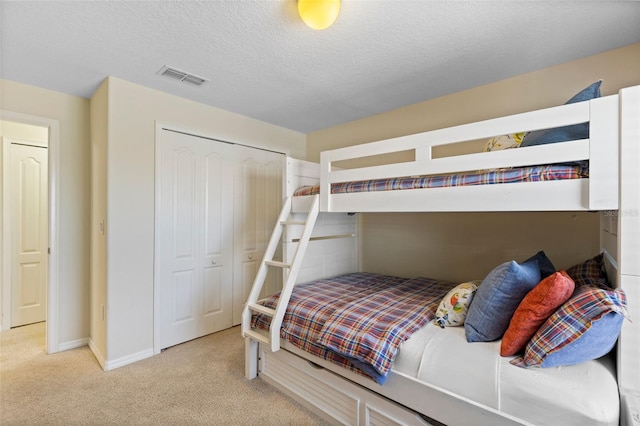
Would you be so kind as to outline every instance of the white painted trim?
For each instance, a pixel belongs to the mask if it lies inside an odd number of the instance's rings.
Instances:
[[[46,339],[46,349],[49,354],[59,352],[58,286],[59,274],[59,203],[58,199],[59,189],[59,174],[60,126],[58,120],[2,110],[0,110],[0,120],[10,121],[43,127],[47,127],[49,140],[48,146],[49,162],[48,166],[49,170],[49,245],[51,252],[49,256],[48,269],[47,304]],[[4,278],[8,268],[3,259],[0,260],[3,264],[3,282],[8,281]],[[5,298],[3,298],[2,313],[5,318],[8,311],[5,306]],[[8,328],[6,321],[2,321],[2,329]],[[3,201],[3,208],[5,212],[7,207]],[[3,257],[5,252],[3,246]]]
[[[131,354],[114,360],[108,361],[104,364],[103,369],[107,371],[122,367],[129,364],[154,356],[154,348],[148,348],[148,349]]]
[[[154,192],[155,192],[154,203],[154,266],[153,289],[153,310],[154,314],[153,329],[153,353],[156,355],[161,352],[160,333],[160,284],[159,280],[160,274],[160,266],[155,256],[160,252],[159,243],[159,239],[160,231],[159,227],[161,211],[160,212],[161,200],[161,189],[159,184],[160,180],[161,168],[160,146],[162,130],[164,126],[156,120],[155,125],[154,155],[155,159]]]
[[[89,338],[88,341],[88,345],[98,362],[104,371],[110,371],[141,360],[149,358],[155,355],[153,347],[110,361],[105,361],[104,357],[97,347],[94,341]]]
[[[92,338],[89,338],[88,343],[88,345],[90,349],[94,355],[96,359],[102,368],[102,369],[106,371],[106,361],[105,361],[103,356],[100,352]]]
[[[87,337],[71,341],[59,343],[58,348],[60,352],[68,350],[75,349],[80,347],[87,346],[89,343],[89,338]]]
[[[213,140],[213,141],[248,147],[282,154],[289,157],[289,149],[275,149],[274,147],[255,142],[239,141],[233,140],[223,135],[215,135],[210,132],[199,129],[177,125],[159,121],[155,121],[156,129],[156,140],[158,135],[157,130],[160,129],[182,133],[201,138]]]
[[[2,139],[3,161],[3,217],[2,230],[3,246],[1,262],[2,262],[2,286],[0,289],[2,296],[2,302],[0,320],[0,330],[6,330],[10,329],[11,315],[10,316],[11,307],[10,298],[6,296],[11,294],[11,266],[9,262],[5,262],[5,257],[8,257],[11,250],[10,237],[10,226],[9,219],[10,215],[9,206],[9,196],[10,190],[8,181],[9,171],[9,147],[10,143],[4,136]]]

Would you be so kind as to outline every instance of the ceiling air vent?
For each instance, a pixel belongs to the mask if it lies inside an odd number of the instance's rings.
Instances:
[[[200,86],[209,81],[208,79],[174,68],[165,65],[156,73],[159,75],[164,76],[171,79],[181,81],[196,86]]]

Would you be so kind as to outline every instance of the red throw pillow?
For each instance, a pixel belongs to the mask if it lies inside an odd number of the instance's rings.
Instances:
[[[564,271],[558,271],[544,279],[526,295],[516,310],[502,339],[500,356],[510,356],[522,352],[528,342],[547,319],[564,303],[570,298],[574,291],[575,284],[571,277]]]

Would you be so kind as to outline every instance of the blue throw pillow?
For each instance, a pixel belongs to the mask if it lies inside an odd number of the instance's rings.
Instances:
[[[555,273],[556,271],[555,267],[550,260],[543,251],[540,251],[530,258],[524,261],[523,263],[529,262],[533,260],[537,261],[541,276],[541,280]]]
[[[515,365],[523,367],[552,367],[564,365],[572,365],[589,360],[598,358],[606,354],[613,348],[620,333],[623,321],[628,315],[626,308],[626,295],[622,289],[611,289],[607,290],[594,286],[587,286],[578,287],[572,297],[553,313],[534,335],[526,347],[524,356],[510,361]]]
[[[542,280],[537,260],[534,259],[520,264],[514,261],[503,263],[490,272],[480,285],[469,308],[465,322],[465,334],[468,342],[492,341],[501,338],[507,329],[513,314],[524,297],[532,289]]]
[[[589,138],[589,123],[582,123],[573,125],[550,129],[546,129],[530,132],[526,134],[520,146],[523,147],[540,145],[572,140],[586,139]],[[602,81],[599,80],[581,91],[564,104],[568,104],[590,100],[601,96],[600,88]]]
[[[585,361],[599,358],[607,354],[614,346],[620,333],[624,316],[614,312],[610,312],[597,321],[593,322],[590,329],[582,335],[580,339],[574,341],[570,344],[555,352],[548,354],[539,367],[552,367],[566,365],[574,365]]]

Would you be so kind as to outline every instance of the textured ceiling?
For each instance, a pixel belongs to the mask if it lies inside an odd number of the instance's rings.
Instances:
[[[295,0],[230,0],[216,1],[0,1],[1,36],[0,77],[87,98],[91,96],[103,79],[110,75],[305,133],[612,49],[640,41],[640,1],[459,1],[343,0],[341,13],[334,26],[324,31],[309,30],[298,17]],[[211,82],[196,88],[155,74],[165,64],[208,78]]]

